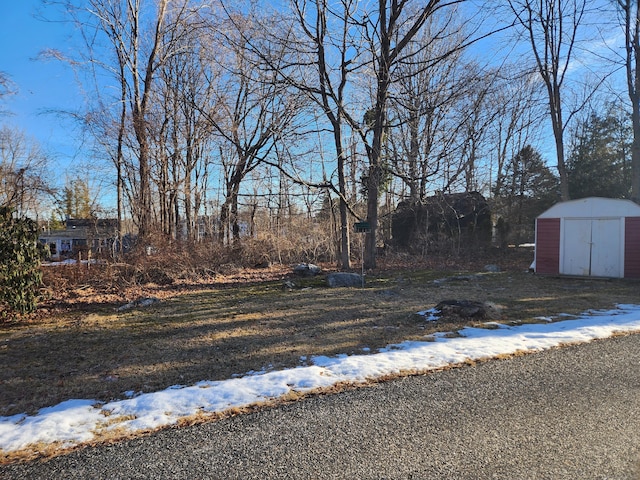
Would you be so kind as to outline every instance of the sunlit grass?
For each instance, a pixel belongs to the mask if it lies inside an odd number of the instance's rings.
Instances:
[[[478,325],[478,319],[443,318],[435,322],[427,322],[415,312],[432,308],[444,299],[460,299],[494,303],[500,305],[499,318],[490,319],[509,323],[539,322],[543,316],[564,319],[559,314],[578,314],[588,309],[608,309],[619,303],[640,303],[640,286],[638,282],[538,277],[524,272],[489,274],[483,272],[401,271],[369,277],[365,288],[327,288],[321,279],[301,279],[296,290],[284,290],[280,282],[220,288],[206,288],[165,299],[149,307],[118,312],[111,306],[85,313],[76,311],[53,315],[35,324],[9,324],[0,330],[0,415],[34,411],[70,398],[87,398],[104,401],[123,397],[125,391],[154,391],[176,384],[192,384],[202,380],[219,380],[250,371],[295,367],[314,356],[361,353],[366,346],[368,352],[406,340],[430,340],[435,332],[454,332],[468,325]]]

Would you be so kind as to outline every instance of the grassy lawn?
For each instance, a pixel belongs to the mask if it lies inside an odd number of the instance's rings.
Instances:
[[[492,319],[507,322],[531,322],[542,316],[554,316],[561,313],[578,314],[590,309],[607,309],[618,303],[640,303],[640,283],[629,281],[540,277],[526,272],[526,266],[501,273],[421,270],[388,271],[369,276],[365,288],[327,288],[321,278],[298,280],[298,289],[284,290],[281,280],[230,285],[212,284],[199,290],[164,296],[161,301],[149,307],[117,312],[113,304],[82,305],[51,313],[35,321],[0,325],[0,417],[23,412],[34,413],[40,409],[74,397],[107,401],[124,397],[126,391],[151,392],[177,384],[189,385],[202,380],[219,380],[257,370],[293,367],[309,362],[312,356],[374,352],[380,347],[410,339],[419,340],[436,331],[454,331],[466,325],[475,325],[487,320],[448,318],[429,323],[415,313],[433,307],[442,300],[459,299],[491,302],[497,306]]]

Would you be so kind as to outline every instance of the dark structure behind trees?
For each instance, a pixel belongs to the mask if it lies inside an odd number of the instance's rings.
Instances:
[[[478,192],[467,192],[469,193],[440,194],[427,198],[419,203],[401,202],[392,217],[392,227],[393,245],[397,248],[414,253],[440,252],[447,251],[459,251],[469,248],[488,247],[491,243],[492,234],[491,213],[487,200]]]

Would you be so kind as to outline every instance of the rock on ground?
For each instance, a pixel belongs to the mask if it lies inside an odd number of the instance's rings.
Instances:
[[[327,274],[326,281],[329,287],[359,287],[363,285],[363,277],[359,274],[353,273],[339,272]]]
[[[298,276],[309,277],[315,276],[321,272],[321,268],[313,264],[302,263],[297,265],[293,268],[293,272]]]
[[[443,300],[434,308],[442,315],[450,316],[451,315],[455,315],[464,318],[489,318],[494,317],[499,308],[495,305],[487,302],[483,302],[468,300]]]

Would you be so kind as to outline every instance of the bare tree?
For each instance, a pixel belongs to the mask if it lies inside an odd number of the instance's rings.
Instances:
[[[0,101],[11,95],[15,93],[15,86],[7,73],[0,71]],[[0,115],[6,115],[9,113],[3,110],[0,110]]]
[[[340,261],[342,268],[350,268],[350,246],[346,200],[345,161],[346,152],[343,144],[344,100],[347,78],[351,69],[349,65],[351,60],[347,53],[347,35],[349,12],[353,4],[349,2],[342,2],[338,28],[332,33],[330,26],[332,16],[328,11],[328,4],[323,0],[314,2],[300,1],[292,2],[299,26],[310,42],[309,49],[310,64],[314,67],[314,77],[316,81],[310,85],[298,82],[298,87],[313,98],[321,107],[332,128],[337,167],[340,216]],[[332,53],[337,54],[339,61],[336,69],[332,69]],[[358,55],[355,50],[351,55]],[[335,43],[332,34],[336,36]],[[331,52],[333,46],[336,51]]]
[[[225,199],[221,206],[220,219],[221,226],[220,241],[231,236],[235,242],[240,238],[240,228],[238,217],[238,202],[241,186],[246,176],[264,162],[273,157],[276,142],[286,137],[293,128],[293,121],[302,109],[305,99],[293,94],[285,83],[280,82],[271,74],[272,66],[264,64],[264,56],[256,54],[256,44],[267,50],[271,49],[268,44],[260,43],[264,37],[259,30],[259,24],[252,21],[251,17],[240,13],[231,13],[227,24],[213,27],[210,40],[216,47],[215,53],[208,61],[219,66],[211,71],[217,72],[218,77],[209,80],[215,84],[214,103],[204,112],[221,143],[220,158],[224,171]],[[278,53],[272,52],[269,62],[278,62]]]
[[[140,19],[142,11],[139,0],[129,4],[127,15],[130,19],[128,27],[128,39],[129,45],[127,45],[129,66],[131,70],[132,95],[130,100],[132,112],[132,125],[138,145],[138,162],[139,186],[137,204],[137,214],[139,233],[142,238],[148,235],[151,229],[151,190],[148,125],[147,117],[154,76],[159,64],[158,60],[162,52],[160,51],[166,12],[168,0],[159,0],[151,34],[152,39],[151,47],[142,58],[141,43],[142,39]]]
[[[631,148],[631,175],[632,179],[631,186],[631,198],[635,203],[640,203],[640,0],[616,0],[617,7],[621,15],[620,22],[624,30],[625,48],[625,62],[627,89],[632,108],[632,118],[633,140]]]
[[[320,137],[326,132],[331,138],[335,154],[337,188],[334,183],[333,174],[324,177],[322,183],[313,183],[290,164],[286,166],[291,170],[281,172],[293,181],[309,188],[329,189],[338,195],[340,218],[339,262],[342,268],[350,268],[349,214],[351,209],[347,197],[346,165],[349,153],[345,141],[350,125],[359,123],[350,118],[349,104],[350,81],[358,70],[363,69],[363,62],[359,60],[361,50],[358,42],[353,39],[353,19],[359,8],[359,2],[352,0],[344,0],[331,4],[325,0],[291,0],[291,11],[277,17],[255,18],[254,21],[261,23],[262,29],[269,38],[267,42],[271,47],[262,48],[265,44],[252,41],[246,44],[254,54],[262,59],[266,68],[270,69],[279,81],[295,90],[300,95],[316,106],[316,117],[317,129],[314,133]],[[318,147],[321,151],[320,156],[324,158],[324,148]],[[284,168],[286,164],[281,162],[278,168]]]
[[[400,178],[409,190],[409,201],[413,203],[423,200],[427,194],[427,185],[444,170],[443,164],[453,157],[460,128],[451,113],[467,90],[467,79],[462,73],[465,68],[461,50],[449,53],[461,45],[462,35],[453,13],[443,18],[429,20],[418,38],[407,47],[417,51],[409,62],[398,65],[396,72],[398,79],[392,87],[390,98],[390,130],[388,136],[389,159],[388,166],[394,176]]]
[[[527,145],[533,144],[539,134],[541,121],[546,112],[542,110],[539,100],[540,91],[536,83],[531,82],[514,68],[510,67],[502,67],[502,75],[497,81],[496,88],[492,91],[490,102],[496,112],[491,125],[490,134],[492,138],[494,156],[492,160],[492,177],[496,177],[492,187],[492,191],[500,191],[509,179],[508,169],[510,160]]]
[[[201,7],[187,0],[172,2],[165,0],[150,1],[140,0],[90,0],[86,3],[73,0],[60,1],[84,36],[87,50],[81,54],[94,71],[95,89],[99,96],[98,104],[110,112],[114,104],[118,107],[110,123],[93,130],[97,134],[108,132],[116,139],[111,155],[117,170],[118,177],[117,184],[120,216],[122,211],[122,196],[125,183],[129,183],[127,194],[132,202],[131,206],[134,220],[142,238],[152,230],[154,203],[152,187],[151,128],[150,113],[157,85],[158,69],[171,58],[182,53],[185,47],[184,38],[192,27],[191,19]],[[117,100],[112,103],[110,99],[102,98],[103,83],[97,70],[106,71],[119,84]],[[126,159],[127,154],[136,157],[136,165]],[[97,115],[88,115],[85,121],[94,122]],[[99,137],[99,143],[112,145]],[[134,167],[134,171],[124,171],[128,167]]]
[[[484,161],[488,155],[490,126],[497,113],[490,101],[490,96],[495,88],[495,80],[498,74],[496,70],[491,68],[483,70],[477,63],[469,62],[464,67],[465,73],[462,80],[465,85],[463,96],[454,106],[457,119],[456,125],[460,125],[459,140],[459,148],[455,155],[458,159],[459,164],[453,168],[446,182],[443,186],[443,191],[450,190],[453,185],[462,184],[464,191],[469,192],[482,190],[481,181],[483,166],[486,174],[486,165]]]
[[[18,215],[23,216],[30,213],[37,216],[44,199],[54,192],[47,181],[47,170],[49,158],[36,142],[28,138],[24,133],[19,130],[4,126],[0,128],[0,207],[16,211]]]
[[[360,56],[362,52],[359,43],[353,41],[351,30],[359,5],[354,0],[343,0],[334,5],[324,0],[294,0],[292,4],[296,25],[300,31],[299,40],[291,43],[290,47],[296,48],[300,56],[299,63],[293,63],[295,73],[280,72],[287,80],[316,103],[329,123],[335,151],[338,182],[337,192],[339,199],[340,233],[340,265],[347,270],[350,266],[350,242],[346,177],[345,173],[348,150],[344,143],[345,128],[356,123],[347,103],[348,99],[347,93],[351,78],[362,66]]]
[[[206,197],[209,162],[207,153],[213,146],[212,130],[208,118],[203,112],[204,107],[213,109],[214,83],[210,82],[207,70],[209,60],[200,53],[208,47],[204,43],[204,31],[193,20],[190,32],[180,41],[184,45],[183,52],[168,59],[159,70],[157,98],[154,103],[156,153],[157,163],[154,169],[154,176],[158,189],[160,220],[163,231],[173,237],[178,236],[184,221],[186,237],[194,240],[197,236],[196,226],[201,207]],[[181,197],[182,208],[178,205]]]
[[[364,267],[370,269],[376,267],[378,208],[380,182],[383,175],[383,148],[388,128],[387,115],[390,88],[394,80],[393,75],[394,69],[398,64],[409,61],[417,52],[406,49],[430,18],[461,2],[457,1],[432,0],[419,4],[410,0],[377,0],[377,11],[371,11],[363,25],[370,50],[372,71],[374,75],[373,104],[368,112],[365,130],[363,133],[369,162],[369,171],[367,177],[367,216],[371,229],[365,239]]]
[[[365,262],[367,268],[375,268],[377,218],[380,183],[385,173],[383,154],[388,131],[387,110],[390,90],[397,65],[412,62],[420,48],[412,50],[407,47],[421,30],[429,18],[462,1],[448,1],[432,0],[423,4],[409,0],[376,2],[372,10],[362,3],[345,0],[333,4],[323,1],[298,1],[293,2],[294,14],[301,33],[286,31],[281,37],[288,41],[293,38],[301,42],[294,44],[303,55],[288,68],[302,72],[298,77],[292,74],[284,74],[285,81],[296,86],[320,105],[322,113],[328,120],[336,148],[338,171],[338,193],[343,200],[341,204],[342,250],[341,265],[346,265],[348,234],[346,230],[346,183],[344,168],[347,155],[342,142],[345,133],[356,133],[364,145],[369,164],[365,189],[368,197],[367,218],[372,231],[367,234]],[[371,73],[373,79],[371,107],[367,108],[362,87],[366,70]],[[359,104],[347,105],[347,93],[353,97],[355,91],[359,92]]]
[[[569,191],[565,157],[564,134],[569,118],[575,111],[571,112],[565,117],[565,100],[564,96],[565,86],[579,35],[579,30],[585,17],[587,0],[509,0],[509,5],[519,24],[524,28],[534,56],[537,70],[543,81],[547,91],[549,109],[556,148],[557,164],[561,188],[561,196],[563,200],[569,200]]]

